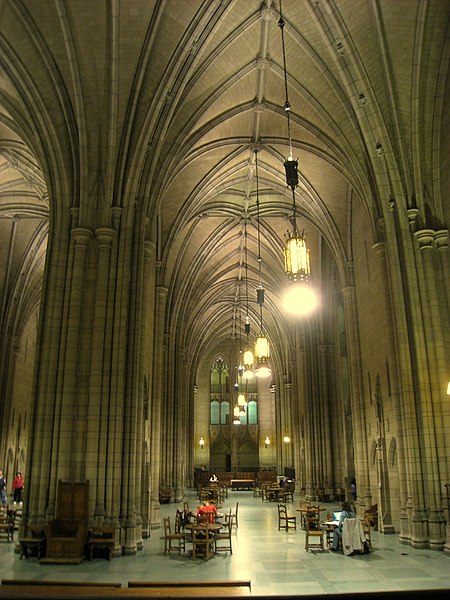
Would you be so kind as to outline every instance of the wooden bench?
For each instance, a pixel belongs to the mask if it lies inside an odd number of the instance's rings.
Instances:
[[[109,583],[69,581],[18,580],[3,580],[0,589],[0,598],[7,598],[20,600],[37,599],[41,600],[55,598],[67,600],[85,597],[94,598],[126,598],[143,599],[164,597],[191,598],[195,597],[208,598],[251,597],[251,581],[191,581],[169,582],[129,582],[127,588],[121,587],[120,583]]]
[[[237,490],[252,490],[256,482],[254,479],[232,479],[231,481],[231,485],[232,489]]]
[[[148,591],[149,595],[144,597],[182,597],[189,598],[194,597],[213,598],[243,597],[251,596],[251,581],[189,581],[167,582],[148,582],[132,581],[128,582],[128,589],[143,592]],[[126,595],[121,592],[122,597]]]
[[[20,559],[24,558],[27,559],[33,556],[36,556],[38,560],[44,556],[45,552],[45,543],[46,539],[44,535],[44,537],[23,537],[19,539],[20,549]]]
[[[95,551],[104,552],[109,560],[111,559],[115,544],[115,531],[113,527],[94,527],[88,531],[87,552],[88,560],[92,560]]]
[[[0,539],[3,538],[9,542],[13,542],[14,524],[14,518],[11,514],[3,511],[0,515]]]
[[[8,580],[3,580],[0,589],[0,598],[14,599],[19,600],[42,600],[54,598],[68,600],[85,597],[91,598],[108,598],[113,597],[115,592],[121,588],[121,583],[109,583],[78,581],[55,581],[33,580],[22,580],[10,579]]]

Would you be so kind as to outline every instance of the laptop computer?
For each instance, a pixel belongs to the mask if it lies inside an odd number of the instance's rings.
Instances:
[[[328,519],[325,523],[325,525],[330,526],[336,526],[336,528],[339,524],[342,511],[334,511],[333,514],[333,519]]]

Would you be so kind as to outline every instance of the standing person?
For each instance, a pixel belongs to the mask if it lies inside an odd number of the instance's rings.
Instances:
[[[339,545],[339,541],[342,535],[343,523],[346,518],[355,518],[356,514],[351,510],[350,502],[346,501],[342,503],[342,511],[339,522],[338,526],[334,528],[333,535],[333,541],[331,549],[333,551],[338,551]]]
[[[4,476],[2,471],[0,469],[0,493],[1,501],[2,505],[6,505],[6,480]]]
[[[14,501],[15,502],[22,502],[22,497],[24,486],[24,480],[21,474],[21,472],[17,472],[15,477],[14,477],[12,489],[13,489]]]

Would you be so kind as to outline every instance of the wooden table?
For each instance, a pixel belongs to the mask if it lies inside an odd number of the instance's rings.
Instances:
[[[273,484],[266,487],[266,489],[265,493],[268,500],[271,501],[276,502],[280,500],[280,494],[283,495],[285,490],[277,484]]]
[[[189,523],[185,525],[185,529],[190,531],[195,530],[199,531],[208,529],[210,531],[215,532],[220,531],[220,530],[223,526],[222,524],[218,523]]]

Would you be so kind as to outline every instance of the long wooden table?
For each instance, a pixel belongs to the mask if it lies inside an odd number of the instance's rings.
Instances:
[[[231,479],[230,482],[231,488],[235,490],[252,490],[255,485],[256,485],[256,481],[253,479]]]

